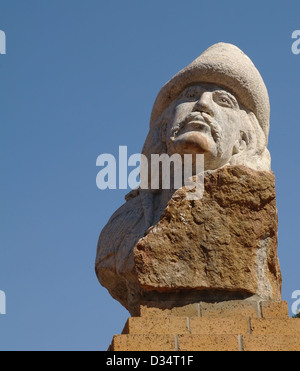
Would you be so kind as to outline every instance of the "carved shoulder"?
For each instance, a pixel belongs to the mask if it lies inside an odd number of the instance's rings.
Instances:
[[[120,207],[111,217],[103,229],[100,235],[97,248],[96,267],[103,267],[114,266],[116,270],[119,270],[126,257],[140,238],[143,237],[145,230],[145,225],[143,209],[139,195],[135,197],[130,197],[127,202]]]

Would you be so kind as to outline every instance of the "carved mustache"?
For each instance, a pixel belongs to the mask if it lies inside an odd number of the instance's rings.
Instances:
[[[216,143],[219,141],[220,137],[220,131],[218,125],[213,121],[211,116],[208,114],[204,112],[196,112],[198,111],[188,114],[172,131],[171,136],[173,137],[177,136],[180,131],[188,124],[191,122],[197,122],[202,123],[208,126],[209,126],[213,138]]]

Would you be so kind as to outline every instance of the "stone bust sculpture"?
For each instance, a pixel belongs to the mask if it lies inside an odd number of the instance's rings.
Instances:
[[[269,128],[270,105],[266,87],[257,69],[248,57],[239,49],[231,44],[219,43],[211,47],[164,85],[157,97],[151,114],[150,127],[142,152],[151,163],[151,154],[204,154],[205,196],[202,201],[190,203],[183,197],[184,188],[179,190],[135,190],[126,197],[126,203],[116,211],[102,231],[99,239],[96,261],[96,272],[101,284],[133,314],[137,314],[140,303],[158,300],[191,302],[199,300],[226,300],[230,298],[240,298],[257,297],[265,299],[280,299],[281,276],[276,252],[277,240],[277,217],[274,184],[270,167],[270,155],[267,147]],[[246,204],[241,200],[238,208],[233,211],[233,207],[242,195],[252,194],[257,193],[259,201],[248,198]],[[248,226],[240,225],[234,215],[240,212],[246,215],[247,220],[254,220]],[[243,236],[236,240],[236,236],[243,232],[256,240],[255,245],[249,247]],[[273,220],[261,223],[263,230],[258,230],[254,222],[264,218],[267,212]],[[247,262],[254,250],[256,255],[254,263]],[[182,224],[177,224],[177,211]],[[224,260],[231,260],[224,269]],[[242,188],[231,192],[238,184]],[[230,189],[223,184],[233,184]],[[245,260],[242,265],[237,259]],[[182,225],[188,225],[183,232]],[[231,231],[240,229],[233,235]],[[237,270],[235,276],[230,272]],[[217,189],[222,196],[216,194]]]
[[[187,115],[194,112],[201,112],[212,127],[212,134],[219,138],[211,138],[215,143],[216,139],[218,149],[206,135],[206,145],[212,145],[206,156],[206,170],[220,167],[226,164],[242,164],[257,170],[270,170],[270,157],[267,147],[269,128],[270,107],[268,93],[260,74],[249,58],[240,49],[230,44],[220,43],[212,46],[193,62],[177,74],[162,88],[157,97],[153,107],[150,123],[150,131],[144,146],[143,153],[176,152],[180,151],[180,141],[177,137]],[[161,125],[167,126],[168,143],[158,131],[161,131]],[[221,124],[227,125],[224,121],[228,121],[227,128],[223,128]],[[181,138],[186,143],[186,135]],[[196,134],[191,141],[197,140]],[[232,130],[236,130],[234,138]],[[195,130],[201,132],[200,127]],[[232,112],[231,118],[228,113]],[[194,149],[197,153],[199,148]]]

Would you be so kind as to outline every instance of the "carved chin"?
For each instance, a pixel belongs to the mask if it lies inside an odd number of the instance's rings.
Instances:
[[[186,133],[181,135],[172,141],[173,153],[199,154],[204,154],[210,152],[212,152],[213,148],[211,140],[209,140],[205,134],[198,132],[192,132]]]

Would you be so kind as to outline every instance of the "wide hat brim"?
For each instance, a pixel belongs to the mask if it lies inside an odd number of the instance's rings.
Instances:
[[[269,96],[263,80],[259,72],[249,57],[245,54],[237,47],[231,44],[225,43],[218,43],[209,48],[188,66],[179,72],[163,86],[158,95],[153,106],[150,122],[151,126],[169,105],[187,86],[197,83],[209,83],[214,84],[229,90],[245,108],[254,113],[265,135],[267,141],[269,132],[270,108]]]

